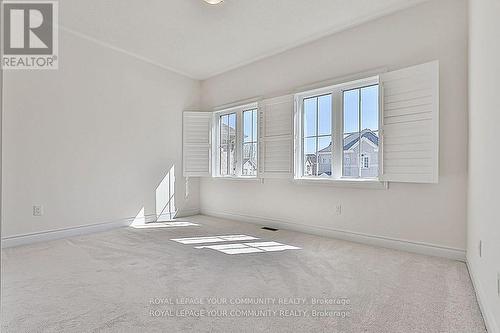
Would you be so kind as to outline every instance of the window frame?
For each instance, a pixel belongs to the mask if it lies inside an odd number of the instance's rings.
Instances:
[[[227,167],[226,173],[224,176],[221,171],[222,161],[222,137],[221,126],[223,117],[228,117],[228,125],[229,123],[229,117],[234,115],[235,121],[235,139],[234,146],[235,144],[234,154],[233,158],[237,161],[237,147],[238,143],[237,140],[239,132],[237,123],[238,115],[234,112],[225,112],[220,114],[216,116],[217,127],[218,129],[217,134],[218,142],[216,148],[218,165],[217,166],[217,172],[219,176],[223,177],[230,176],[235,176],[231,173],[231,169],[230,156],[231,156],[229,146],[230,148],[231,144],[229,140],[230,136],[230,132],[228,129],[227,138],[227,143],[223,144],[227,147],[227,155],[226,159]],[[237,169],[237,163],[236,166]]]
[[[248,108],[241,110],[241,122],[242,126],[241,135],[241,162],[240,169],[241,177],[256,177],[258,173],[258,147],[259,143],[258,130],[258,120],[259,116],[257,107],[248,109]],[[247,144],[255,145],[255,154],[256,160],[255,171],[255,175],[247,175],[243,174],[244,149]],[[252,137],[253,141],[245,142],[244,133],[244,123],[245,119],[244,114],[247,112],[251,112],[252,125],[251,127]],[[255,125],[253,124],[254,118],[254,114],[255,112]],[[255,132],[255,137],[253,136]]]
[[[344,96],[346,91],[359,90],[359,103],[361,103],[361,89],[378,85],[378,131],[379,144],[377,152],[379,156],[378,161],[378,173],[376,177],[361,177],[362,170],[367,170],[368,169],[363,167],[362,149],[363,138],[360,136],[358,143],[358,159],[359,163],[358,170],[358,176],[344,176],[343,173],[344,151],[342,148],[342,157],[341,155],[342,163],[340,173],[340,178],[348,180],[362,180],[371,181],[369,180],[379,181],[381,166],[380,162],[382,159],[381,150],[382,142],[381,137],[382,117],[383,117],[381,105],[381,91],[378,76],[376,81],[360,80],[358,81],[366,81],[360,85],[345,85],[349,88],[343,88],[341,92],[342,96],[341,103],[342,103],[341,108],[339,111],[341,113],[342,139],[341,145],[343,149],[344,121]],[[359,104],[358,116],[359,128],[362,132],[361,125],[361,116],[362,112],[361,108],[361,104]]]
[[[294,180],[305,180],[348,181],[380,182],[380,162],[382,158],[381,154],[382,150],[382,143],[379,139],[379,175],[375,178],[347,177],[343,175],[343,143],[344,121],[344,114],[343,105],[344,91],[361,88],[374,85],[379,85],[379,76],[374,76],[361,79],[306,91],[295,94],[295,105],[294,116],[295,120],[294,141],[295,148],[294,161],[295,167]],[[331,137],[331,141],[333,145],[331,152],[332,168],[330,176],[306,176],[304,173],[304,144],[303,140],[304,136],[304,100],[313,97],[317,97],[328,94],[332,94]],[[380,106],[380,85],[379,88],[379,105],[378,109],[379,129],[379,134],[381,130],[382,109]]]
[[[213,141],[214,145],[213,150],[217,154],[213,154],[213,164],[215,167],[213,168],[212,177],[226,179],[256,179],[258,176],[259,150],[259,141],[260,137],[259,128],[259,118],[258,111],[259,113],[258,102],[246,104],[214,111]],[[236,145],[235,149],[236,169],[235,174],[221,175],[220,168],[221,164],[220,157],[220,152],[219,150],[221,146],[220,135],[220,117],[225,115],[234,114],[236,115]],[[255,110],[257,114],[257,128],[256,145],[257,171],[256,175],[243,175],[243,163],[242,165],[243,157],[243,146],[244,142],[243,133],[243,112]]]
[[[370,167],[370,159],[368,155],[361,154],[361,169],[369,169]],[[365,162],[366,160],[366,164]]]
[[[310,138],[316,138],[316,173],[318,173],[318,158],[319,160],[318,149],[319,139],[324,137],[328,137],[328,134],[324,135],[320,135],[319,128],[319,98],[326,96],[331,95],[332,102],[331,111],[332,109],[331,122],[331,130],[330,137],[333,143],[334,123],[334,106],[333,108],[334,100],[334,95],[331,93],[323,93],[321,94],[314,94],[306,97],[302,97],[301,102],[301,110],[300,112],[301,124],[303,124],[304,114],[304,100],[312,98],[317,98],[316,107],[316,130],[315,135],[306,137],[304,132],[304,127],[305,126],[301,125],[300,140],[301,153],[300,157],[301,161],[300,162],[302,166],[302,173],[301,171],[302,178],[329,178],[329,176],[322,176],[318,175],[306,176],[304,174],[305,159],[304,158],[304,143],[305,139]],[[333,176],[333,167],[330,172]],[[333,162],[333,150],[332,153],[331,151]]]

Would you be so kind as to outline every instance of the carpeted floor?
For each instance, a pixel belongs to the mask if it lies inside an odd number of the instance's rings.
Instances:
[[[3,250],[2,332],[294,332],[372,332],[389,333],[430,332],[485,333],[484,326],[465,263],[374,247],[287,231],[265,231],[253,225],[200,216],[187,219],[201,225],[169,228],[126,228],[90,235]],[[258,252],[235,254],[226,254],[208,246],[250,242],[254,245],[229,246],[239,248],[254,248],[256,243],[271,241],[300,248],[274,247],[273,251],[263,247],[272,243],[261,244]],[[258,239],[236,241],[218,240],[208,244],[173,241],[180,238],[215,235],[248,235]]]

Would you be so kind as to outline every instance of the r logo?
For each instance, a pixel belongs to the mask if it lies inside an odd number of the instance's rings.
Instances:
[[[54,4],[49,2],[20,2],[16,3],[10,2],[6,2],[3,9],[4,17],[4,55],[53,55],[54,40],[53,25],[54,24],[53,9]]]

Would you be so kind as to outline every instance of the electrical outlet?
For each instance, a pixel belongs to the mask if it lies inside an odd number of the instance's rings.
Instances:
[[[33,208],[33,216],[42,216],[43,214],[43,206],[39,205],[34,205]]]
[[[337,215],[341,215],[342,213],[342,204],[341,206],[340,204],[336,206],[336,213]]]
[[[482,240],[480,240],[479,243],[479,248],[478,246],[479,253],[479,257],[482,257]]]

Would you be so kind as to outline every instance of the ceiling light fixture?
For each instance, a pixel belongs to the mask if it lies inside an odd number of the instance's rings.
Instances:
[[[203,0],[207,3],[213,5],[219,4],[223,2],[223,0]]]

